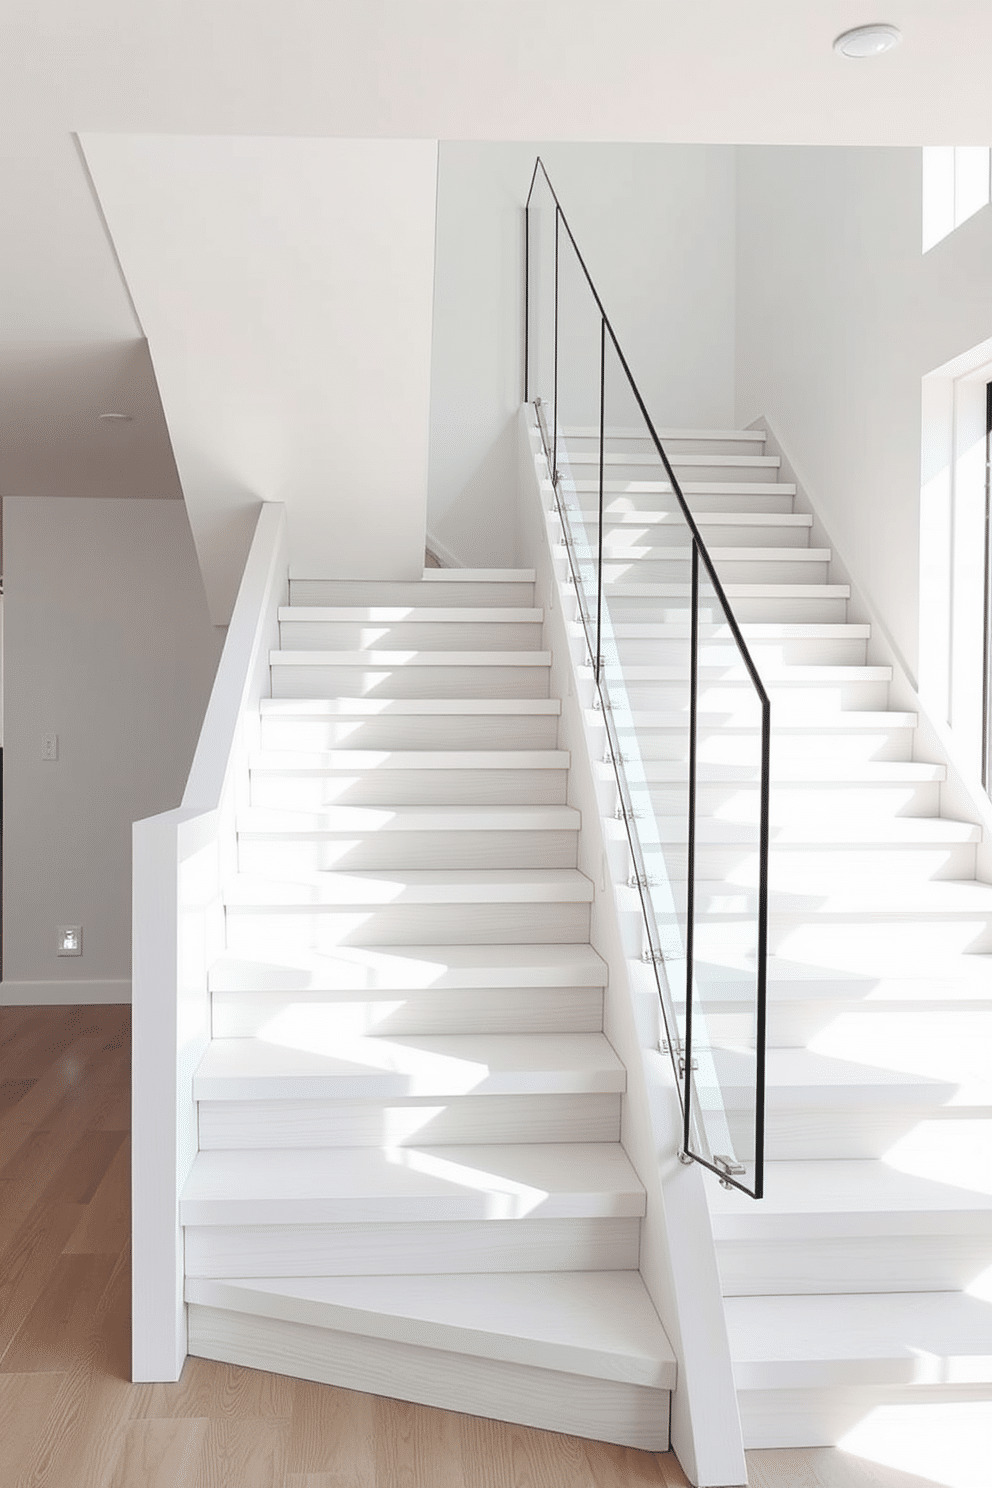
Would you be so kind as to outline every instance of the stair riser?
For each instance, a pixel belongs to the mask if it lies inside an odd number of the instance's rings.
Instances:
[[[375,606],[426,605],[451,607],[474,606],[493,608],[505,606],[528,607],[533,605],[534,583],[477,581],[456,581],[427,584],[420,581],[331,580],[290,580],[290,603],[301,606]]]
[[[316,1009],[323,1023],[339,1018],[341,1027],[351,1033],[397,1034],[595,1032],[602,1028],[602,990],[594,988],[517,988],[397,992],[359,1001],[361,994],[352,993],[336,998],[318,992],[252,993],[212,993],[212,1037],[255,1037],[291,1008],[298,1017],[301,1007]]]
[[[860,666],[865,664],[866,645],[864,640],[799,639],[782,642],[767,642],[745,638],[748,651],[760,674],[765,670],[776,670],[783,666],[837,665]],[[631,665],[656,665],[673,666],[684,664],[689,651],[688,637],[669,638],[664,636],[639,638],[622,637],[610,643],[612,656],[614,647],[622,662]],[[740,652],[732,642],[724,640],[715,642],[701,639],[699,645],[699,664],[703,667],[736,667],[740,665]]]
[[[693,495],[688,503],[693,514],[718,514],[732,517],[740,513],[776,516],[792,516],[794,504],[793,495],[742,493]],[[741,545],[754,542],[756,531],[768,535],[767,545],[777,545],[781,534],[786,545],[808,546],[809,525],[790,523],[740,523],[701,524],[703,540],[709,546],[720,546],[724,532],[748,534],[741,539]],[[671,497],[663,493],[633,490],[622,493],[607,490],[604,494],[605,515],[614,519],[630,514],[671,513],[674,525],[685,530],[681,515]],[[580,508],[585,520],[590,523],[598,519],[598,491],[579,490],[570,500]],[[720,534],[719,542],[713,537],[714,531]],[[737,545],[737,538],[725,545]]]
[[[846,621],[847,600],[843,599],[804,597],[792,598],[759,597],[754,599],[736,598],[731,601],[734,614],[739,623],[823,623],[840,624]],[[679,606],[677,596],[625,596],[614,587],[608,598],[610,612],[615,620],[652,622],[669,619],[678,623],[685,621],[685,609]],[[703,606],[700,612],[703,623],[720,623],[724,616],[712,606]],[[635,575],[625,581],[632,584],[638,581]]]
[[[770,680],[765,685],[771,701],[775,723],[794,723],[815,725],[818,720],[837,726],[839,714],[845,711],[880,711],[885,709],[888,686],[887,682],[827,682],[816,685],[806,682],[787,685]],[[717,714],[730,724],[755,728],[760,717],[756,693],[750,682],[719,683],[702,677],[699,684],[698,705],[700,716],[711,715],[705,724],[712,732]],[[635,711],[687,711],[687,686],[679,683],[627,680],[626,693]],[[617,682],[608,677],[611,694],[617,689]]]
[[[873,1412],[892,1406],[915,1406],[922,1413],[927,1405],[971,1399],[988,1400],[987,1387],[951,1383],[943,1387],[883,1386],[854,1382],[848,1386],[818,1390],[738,1390],[744,1445],[746,1449],[834,1446],[856,1427],[870,1418]],[[890,1481],[897,1483],[901,1475],[910,1488],[928,1488],[933,1479],[908,1476],[894,1472]]]
[[[815,732],[812,726],[808,732],[772,733],[772,757],[774,762],[801,760],[825,760],[854,762],[881,761],[910,761],[913,730],[896,728],[888,731]],[[757,728],[731,730],[712,723],[708,715],[702,714],[699,719],[697,739],[697,758],[701,764],[737,764],[754,763],[761,757]],[[631,753],[646,761],[685,761],[688,756],[688,725],[676,729],[639,731]]]
[[[262,717],[261,742],[265,749],[316,751],[338,748],[359,749],[554,749],[557,743],[558,717],[439,715],[308,721]]]
[[[691,507],[692,493],[685,493],[685,487],[703,483],[740,485],[745,484],[767,485],[776,483],[779,467],[771,464],[754,465],[743,461],[754,455],[750,450],[740,463],[699,464],[680,461],[667,451],[677,479]],[[611,448],[605,452],[604,476],[609,481],[668,481],[669,477],[657,450],[615,451]],[[596,447],[574,447],[560,443],[558,460],[567,478],[569,474],[576,480],[598,479],[599,451]]]
[[[892,1293],[963,1290],[989,1263],[989,1238],[974,1234],[907,1234],[877,1233],[848,1238],[764,1238],[752,1241],[717,1241],[717,1254],[724,1296],[845,1294],[850,1293]]]
[[[939,783],[855,787],[832,784],[791,785],[776,783],[771,795],[770,820],[775,826],[805,823],[851,821],[852,827],[866,819],[883,820],[892,816],[936,816],[939,808]],[[743,783],[739,786],[700,785],[697,790],[697,810],[701,816],[720,816],[727,820],[756,822],[758,818],[758,793],[756,787]],[[685,808],[685,788],[653,786],[650,790],[650,798],[655,810],[662,816],[673,816]]]
[[[302,810],[318,810],[326,806],[475,805],[565,804],[566,772],[560,769],[460,770],[437,769],[433,770],[398,770],[294,776],[253,772],[251,779],[251,805]]]
[[[975,846],[964,845],[941,849],[907,847],[858,851],[853,848],[794,850],[777,849],[773,843],[770,860],[769,881],[772,890],[814,893],[834,890],[838,882],[861,885],[868,892],[882,882],[896,880],[911,885],[934,880],[959,880],[975,876]],[[697,880],[709,881],[728,880],[727,884],[754,888],[757,884],[757,844],[717,847],[697,845],[695,864]],[[682,881],[686,878],[687,860],[685,851],[669,846],[663,852],[668,873],[673,880]]]
[[[588,942],[589,932],[589,906],[585,904],[524,903],[510,904],[407,905],[394,908],[372,907],[348,911],[265,912],[227,908],[227,950],[242,954],[262,954],[280,945],[327,951],[337,946],[371,946],[431,944],[530,944],[546,942]]]
[[[272,697],[326,699],[342,696],[376,698],[532,698],[548,696],[548,668],[544,666],[451,666],[369,667],[362,665],[291,665],[275,662],[272,666]]]
[[[627,548],[686,548],[690,532],[679,511],[647,496],[633,510],[627,508],[625,496],[622,506],[605,510],[602,520],[602,546],[611,561],[617,561]],[[789,521],[776,521],[777,512],[769,512],[769,522],[701,522],[699,532],[707,551],[712,548],[809,548],[809,527]],[[590,512],[573,518],[573,533],[584,534],[584,540],[593,550],[599,547],[599,520]],[[626,574],[626,583],[656,583],[642,575],[639,563],[634,572]],[[732,517],[735,510],[751,510],[750,504],[736,497],[736,506],[725,515]],[[681,559],[680,581],[689,574],[689,557]],[[661,550],[655,557],[662,559],[666,557]]]
[[[239,840],[239,866],[242,872],[289,878],[318,870],[490,868],[575,867],[577,832],[440,831],[436,832],[389,832],[347,836],[341,834],[322,842]]]
[[[679,455],[726,455],[759,456],[765,454],[764,439],[717,437],[713,436],[697,438],[675,431],[658,430],[659,439],[670,461],[676,461]],[[608,426],[606,432],[606,449],[611,453],[625,453],[644,454],[655,448],[650,435],[642,431],[629,433],[615,432]],[[599,453],[599,432],[591,429],[578,433],[570,425],[565,425],[560,433],[569,450]]]
[[[669,1393],[640,1386],[510,1363],[229,1312],[193,1303],[189,1304],[189,1352],[196,1357],[204,1357],[418,1403],[654,1451],[667,1451]]]
[[[766,1113],[766,1161],[836,1160],[863,1160],[882,1159],[895,1143],[914,1129],[921,1121],[936,1118],[945,1119],[948,1145],[955,1143],[955,1114],[942,1113],[940,1109],[921,1105],[889,1108],[873,1105],[864,1098],[845,1107],[771,1110]],[[974,1116],[974,1112],[965,1110],[959,1114],[963,1120]]]
[[[630,553],[625,552],[629,544],[611,543],[604,553],[604,580],[665,584],[688,582],[689,558],[662,562],[645,549],[644,539],[630,545]],[[718,560],[715,565],[721,584],[824,584],[828,582],[828,567],[825,562],[795,561]]]
[[[883,976],[890,972],[909,972],[915,962],[933,965],[964,950],[974,953],[992,951],[992,926],[987,915],[956,919],[907,914],[901,916],[880,914],[817,916],[813,913],[768,917],[768,953],[821,966]],[[725,957],[753,954],[756,918],[750,907],[737,921],[720,923],[705,919],[697,920],[695,949],[699,958],[722,963]]]
[[[234,1227],[192,1226],[186,1228],[186,1275],[193,1278],[250,1278],[259,1276],[420,1275],[562,1271],[637,1270],[639,1250],[639,1220],[627,1218],[359,1225]]]
[[[200,1146],[204,1150],[403,1146],[483,1143],[572,1142],[617,1142],[620,1134],[620,1094],[596,1091],[567,1094],[448,1095],[440,1098],[394,1098],[373,1102],[357,1100],[199,1100]]]
[[[391,650],[541,650],[543,626],[539,623],[457,622],[420,622],[412,620],[395,622],[283,621],[280,626],[281,646],[286,649],[320,649],[354,651],[368,649]]]

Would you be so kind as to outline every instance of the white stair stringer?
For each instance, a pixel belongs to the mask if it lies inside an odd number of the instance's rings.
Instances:
[[[566,803],[569,755],[556,746],[560,703],[549,695],[550,664],[530,571],[428,570],[422,583],[291,583],[247,787],[238,820],[238,872],[225,887],[226,949],[210,971],[212,1038],[194,1078],[200,1149],[182,1195],[190,1353],[655,1451],[667,1449],[675,1358],[637,1270],[645,1192],[619,1142],[626,1071],[602,1032],[605,966],[588,942],[593,883],[576,869],[580,813]]]
[[[890,669],[872,655],[870,627],[848,616],[849,586],[832,578],[830,549],[811,549],[812,515],[792,509],[796,488],[753,460],[765,454],[760,430],[733,435],[666,433],[665,444],[773,704],[765,1199],[757,1203],[706,1178],[747,1447],[832,1445],[876,1407],[992,1399],[992,887],[975,878],[981,826],[942,815],[945,764],[918,751],[917,714],[889,706]],[[609,435],[604,508],[604,571],[614,624],[605,666],[633,712],[632,768],[651,793],[671,878],[685,879],[684,814],[687,559],[684,524],[646,436],[616,429]],[[697,896],[708,913],[696,941],[708,1012],[731,1028],[754,991],[733,969],[752,940],[757,870],[754,791],[735,794],[735,782],[754,778],[755,716],[720,613],[701,606]],[[569,502],[594,522],[596,430],[566,431]],[[734,1111],[732,1054],[727,1058],[730,1127],[749,1113]]]

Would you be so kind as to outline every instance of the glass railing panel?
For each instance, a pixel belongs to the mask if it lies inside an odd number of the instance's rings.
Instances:
[[[748,1191],[760,1193],[763,1111],[763,974],[766,879],[762,844],[766,835],[766,707],[725,599],[702,560],[696,578],[696,647],[692,895],[692,977],[686,1029],[687,1150]]]
[[[618,817],[625,822],[632,867],[630,886],[643,909],[644,957],[654,967],[662,1013],[662,1047],[671,1058],[683,1108],[685,1151],[746,1192],[760,1197],[762,1189],[769,722],[768,702],[715,569],[708,557],[687,496],[658,438],[558,202],[539,163],[528,206],[527,383],[551,469],[572,580],[617,785]]]
[[[601,529],[598,491],[583,493],[597,540],[602,532],[603,656],[606,709],[623,790],[629,798],[632,867],[631,887],[639,893],[645,918],[645,954],[655,967],[664,1023],[664,1038],[680,1079],[688,966],[688,889],[689,723],[690,541],[688,528],[613,338],[607,335],[604,363],[604,449]]]

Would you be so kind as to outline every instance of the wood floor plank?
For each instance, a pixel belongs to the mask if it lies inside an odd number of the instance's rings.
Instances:
[[[593,1488],[596,1481],[591,1474],[583,1443],[579,1439],[553,1432],[476,1417],[464,1416],[459,1419],[465,1488],[529,1488],[532,1484],[547,1488]]]
[[[688,1481],[673,1453],[652,1453],[607,1443],[585,1441],[582,1446],[588,1462],[591,1475],[590,1481],[598,1488],[689,1488]]]
[[[266,1416],[235,1419],[212,1419],[209,1424],[200,1458],[189,1481],[190,1488],[250,1488],[283,1488],[285,1477],[285,1455],[290,1426],[289,1418]]]
[[[59,1255],[45,1286],[0,1360],[0,1372],[65,1371],[82,1352],[101,1298],[114,1271],[115,1257],[102,1255]]]
[[[99,1185],[85,1208],[82,1219],[64,1248],[65,1254],[119,1254],[128,1243],[130,1232],[131,1190],[130,1143],[125,1134],[112,1133],[105,1135],[122,1136],[117,1150]]]
[[[37,1082],[37,1076],[23,1078],[11,1077],[0,1079],[0,1113],[6,1113],[13,1110],[23,1097],[27,1095]]]
[[[203,1417],[237,1420],[268,1416],[287,1417],[292,1416],[294,1387],[299,1383],[283,1376],[232,1365],[188,1357],[180,1381],[172,1384],[147,1384],[135,1386],[134,1416],[144,1418]]]
[[[64,1245],[79,1223],[84,1211],[80,1205],[62,1205],[48,1201],[36,1204],[0,1253],[0,1361],[25,1320],[41,1297]]]
[[[375,1484],[389,1484],[399,1488],[464,1488],[460,1423],[464,1418],[452,1412],[376,1397],[373,1412]]]
[[[130,1420],[124,1429],[120,1450],[109,1488],[172,1488],[189,1483],[200,1470],[210,1421],[204,1418]]]
[[[64,1377],[58,1373],[0,1374],[0,1482],[8,1486],[16,1483],[22,1475],[30,1470],[38,1436],[53,1406]]]
[[[294,1385],[287,1467],[287,1474],[321,1474],[337,1482],[364,1488],[375,1484],[374,1419],[375,1402],[372,1396],[306,1381],[296,1381]]]
[[[23,1474],[19,1488],[109,1488],[122,1445],[135,1389],[128,1377],[130,1358],[130,1247],[115,1262],[111,1277],[98,1303],[85,1339],[62,1383],[39,1439],[29,1473]]]
[[[834,1447],[796,1449],[759,1449],[746,1452],[749,1488],[944,1488],[931,1478],[910,1474],[882,1463],[868,1460]]]

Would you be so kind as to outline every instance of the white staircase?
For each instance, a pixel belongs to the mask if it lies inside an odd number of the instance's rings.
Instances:
[[[708,1183],[746,1446],[830,1445],[877,1406],[986,1399],[992,1394],[992,887],[974,880],[978,826],[940,816],[944,766],[914,755],[915,714],[887,710],[890,668],[867,662],[868,625],[847,623],[848,588],[830,580],[830,551],[808,547],[812,517],[793,510],[794,487],[778,480],[778,459],[765,455],[760,431],[662,436],[773,702],[766,1198],[760,1203]],[[684,772],[684,697],[669,685],[686,632],[677,610],[666,624],[665,603],[685,580],[685,531],[645,439],[614,434],[606,471],[605,572],[618,645],[656,808],[662,818],[675,809]],[[718,632],[702,635],[700,708],[724,715],[721,733],[707,729],[699,777],[701,902],[753,918],[756,880],[752,796],[734,820],[734,765],[753,757],[754,731],[744,719],[745,688],[722,677],[733,657]],[[566,436],[578,502],[591,513],[597,500],[595,440]],[[669,832],[675,871],[685,821],[672,820]]]
[[[575,869],[579,813],[567,805],[568,756],[556,747],[560,703],[548,696],[550,664],[529,571],[429,570],[421,583],[294,583],[280,636],[238,833],[239,872],[226,893],[227,951],[211,971],[212,1039],[195,1077],[200,1149],[182,1197],[190,1353],[377,1393],[654,1450],[666,1448],[675,1359],[637,1271],[644,1192],[618,1141],[625,1071],[601,1031],[605,966],[588,943],[592,883]]]

